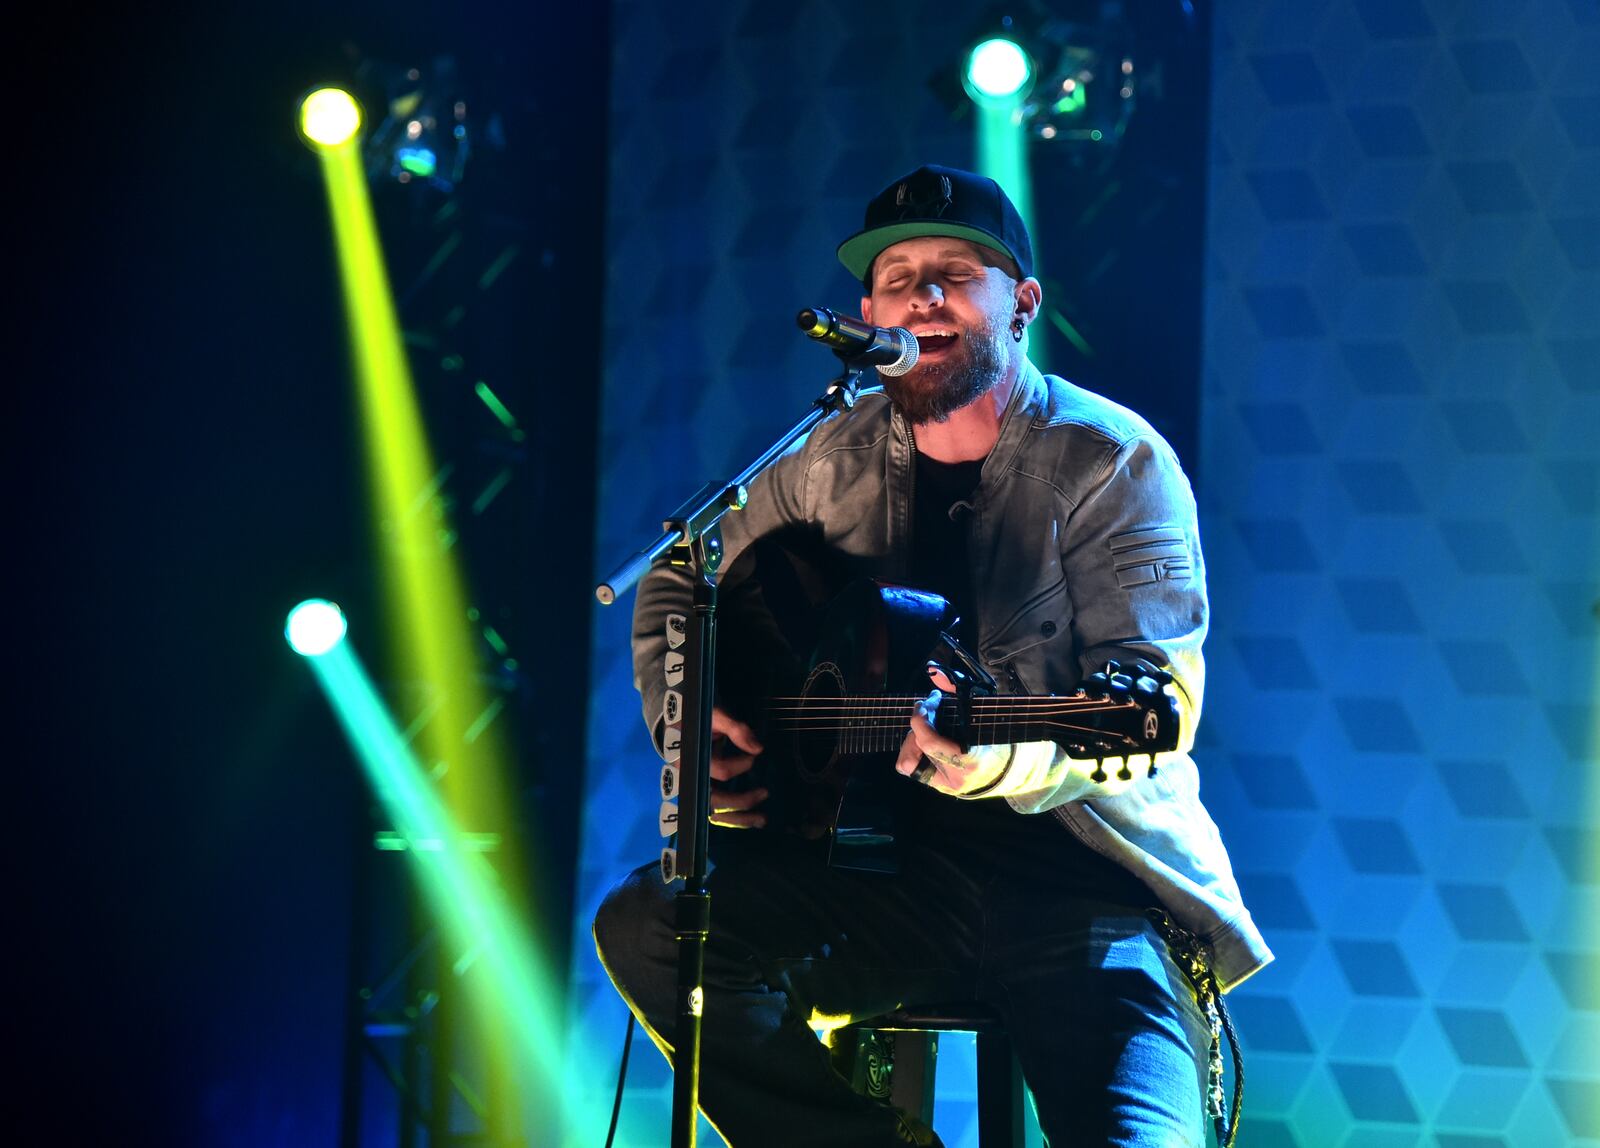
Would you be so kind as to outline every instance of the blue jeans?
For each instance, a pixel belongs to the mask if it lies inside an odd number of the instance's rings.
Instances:
[[[813,1018],[864,1018],[910,1004],[976,1000],[1001,1014],[1031,1091],[1044,1137],[1053,1145],[1200,1146],[1205,1141],[1203,1102],[1210,1034],[1186,981],[1148,919],[1138,909],[1085,899],[1080,892],[961,865],[934,850],[912,849],[895,877],[827,869],[807,845],[752,833],[710,875],[711,931],[706,950],[700,1098],[706,1115],[732,1146],[882,1146],[907,1143],[896,1113],[854,1092],[830,1067],[828,1055],[810,1027]],[[674,893],[651,865],[629,875],[608,894],[595,920],[596,946],[613,981],[662,1050],[671,1056],[677,949],[672,927]]]

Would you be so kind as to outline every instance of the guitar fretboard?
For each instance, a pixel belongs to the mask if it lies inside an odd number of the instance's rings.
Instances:
[[[974,745],[1050,740],[1069,748],[1096,745],[1107,752],[1107,740],[1137,750],[1139,740],[1118,729],[1118,717],[1130,722],[1141,709],[1135,702],[1075,695],[1061,696],[1011,697],[1004,696],[972,698],[964,740]],[[769,712],[774,726],[804,737],[831,738],[838,753],[892,752],[899,748],[906,733],[912,709],[923,698],[911,695],[877,695],[861,697],[831,698],[786,697],[773,699]],[[935,725],[948,736],[957,733],[954,698],[941,705]]]

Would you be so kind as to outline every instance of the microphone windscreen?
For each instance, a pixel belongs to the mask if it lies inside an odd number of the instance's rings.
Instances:
[[[900,357],[893,362],[885,365],[881,363],[877,368],[879,375],[896,376],[904,375],[915,367],[920,355],[920,346],[915,336],[907,328],[897,327],[891,329],[891,333],[899,337],[902,349]]]

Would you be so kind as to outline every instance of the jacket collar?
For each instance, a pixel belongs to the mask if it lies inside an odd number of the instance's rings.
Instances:
[[[1009,469],[1037,416],[1043,410],[1047,396],[1047,386],[1041,373],[1031,360],[1024,358],[1014,392],[1002,418],[999,437],[983,466],[983,480],[979,488],[993,486]]]

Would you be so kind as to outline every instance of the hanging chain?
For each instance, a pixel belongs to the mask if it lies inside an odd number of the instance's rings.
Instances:
[[[1208,1021],[1211,1036],[1208,1059],[1207,1114],[1214,1126],[1218,1144],[1223,1148],[1233,1148],[1242,1111],[1243,1063],[1236,1036],[1212,967],[1210,948],[1192,932],[1176,924],[1163,910],[1150,910],[1147,915],[1167,945],[1172,958],[1192,986],[1197,1003]],[[1231,1113],[1223,1083],[1224,1067],[1220,1043],[1225,1030],[1234,1062],[1234,1083]]]

